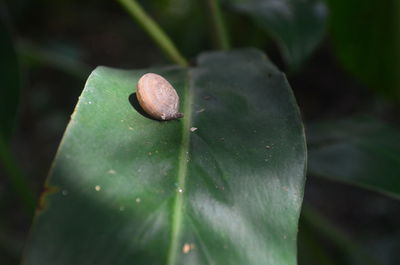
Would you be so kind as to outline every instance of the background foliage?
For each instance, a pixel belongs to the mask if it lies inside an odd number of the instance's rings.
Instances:
[[[226,33],[214,29],[218,21],[210,18],[210,4],[206,1],[159,0],[139,2],[142,6],[166,32],[191,64],[201,51],[226,47],[256,47],[264,51],[280,69],[286,72],[301,109],[309,138],[309,169],[302,215],[299,230],[299,264],[396,264],[400,258],[396,251],[400,246],[398,224],[400,220],[398,200],[400,155],[398,143],[399,135],[399,85],[397,72],[399,68],[399,34],[396,17],[399,10],[398,1],[329,0],[325,1],[277,0],[228,0],[220,2]],[[0,204],[2,215],[0,219],[0,260],[2,264],[18,264],[31,222],[33,204],[37,201],[61,137],[89,72],[99,65],[135,69],[171,64],[168,59],[116,1],[95,1],[5,0],[0,3],[1,14],[0,39],[0,111],[1,126],[0,149]]]

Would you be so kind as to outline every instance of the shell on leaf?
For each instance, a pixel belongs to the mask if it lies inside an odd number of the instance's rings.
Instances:
[[[170,120],[179,118],[183,117],[183,114],[179,112],[179,97],[176,91],[170,83],[166,79],[161,76],[157,74],[151,73],[147,73],[140,78],[137,85],[137,90],[136,95],[139,103],[145,112],[155,119],[160,120]]]

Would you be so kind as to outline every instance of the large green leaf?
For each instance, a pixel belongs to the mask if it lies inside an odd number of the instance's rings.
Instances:
[[[331,24],[333,39],[339,59],[347,69],[366,84],[387,96],[400,99],[400,75],[397,73],[400,66],[400,33],[399,29],[400,1],[396,0],[388,0],[384,1],[376,0],[369,1],[361,0],[327,0],[331,13]]]
[[[3,139],[6,143],[10,137],[13,130],[18,103],[20,86],[20,72],[17,55],[15,49],[11,34],[0,16],[0,138],[5,138]]]
[[[319,0],[228,0],[234,3],[234,7],[241,12],[249,15],[276,40],[289,66],[294,69],[298,68],[302,62],[306,59],[319,43],[324,35],[327,16],[327,10],[325,4]]]
[[[389,126],[381,122],[367,118],[359,118],[338,121],[321,123],[310,126],[308,130],[309,152],[309,172],[316,175],[326,177],[331,179],[354,184],[382,192],[400,199],[400,131]]]
[[[303,129],[296,104],[285,76],[276,69],[264,55],[254,49],[221,53],[208,53],[199,57],[197,67],[189,69],[170,67],[137,71],[128,71],[99,67],[90,76],[66,131],[55,160],[32,230],[31,240],[23,264],[212,264],[296,264],[296,244],[297,226],[303,193],[306,154]],[[161,74],[171,82],[182,99],[181,108],[185,115],[183,119],[164,122],[149,119],[133,107],[135,86],[141,75],[149,71]]]

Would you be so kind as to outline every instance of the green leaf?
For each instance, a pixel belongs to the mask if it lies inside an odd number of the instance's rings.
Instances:
[[[261,27],[265,29],[278,44],[282,52],[287,63],[292,69],[296,70],[301,64],[312,52],[317,46],[323,38],[326,26],[327,12],[325,4],[318,0],[230,0],[234,5],[235,9],[243,13],[251,16]]]
[[[303,193],[306,152],[303,128],[295,101],[285,76],[277,70],[263,54],[255,50],[203,54],[198,60],[198,66],[190,69],[171,67],[134,71],[128,71],[99,67],[90,76],[66,131],[58,152],[32,230],[31,240],[26,252],[25,264],[107,264],[263,264],[279,265],[296,264],[296,244],[297,226]],[[145,72],[155,72],[167,78],[177,90],[181,98],[181,110],[185,115],[183,119],[164,122],[156,121],[148,118],[135,109],[134,92],[138,80]]]
[[[367,118],[360,118],[315,124],[309,127],[308,131],[309,153],[309,163],[308,167],[309,173],[339,181],[350,183],[387,194],[396,198],[400,198],[400,181],[399,177],[400,173],[400,130],[391,127],[381,122]]]
[[[400,78],[398,72],[400,65],[400,33],[399,29],[400,3],[398,0],[389,0],[385,1],[375,0],[371,1],[359,0],[345,1],[347,0],[328,0],[329,6],[331,13],[331,27],[333,39],[338,57],[347,70],[348,70],[366,84],[386,96],[400,99]]]
[[[18,59],[11,34],[1,18],[0,16],[0,138],[1,134],[7,143],[11,136],[14,126],[15,119],[17,111],[20,86],[20,72]]]

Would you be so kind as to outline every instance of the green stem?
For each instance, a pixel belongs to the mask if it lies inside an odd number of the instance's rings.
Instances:
[[[215,34],[219,48],[225,50],[229,49],[230,45],[229,43],[229,39],[226,26],[224,22],[223,16],[219,5],[218,0],[208,0],[208,4],[211,14],[212,21],[214,28]]]
[[[182,66],[186,66],[189,64],[184,57],[180,53],[170,39],[157,24],[142,8],[135,0],[117,0],[133,18],[137,20],[137,21],[150,36],[170,59],[174,62]]]
[[[26,178],[22,173],[19,168],[10,150],[8,145],[0,133],[0,162],[7,176],[12,187],[16,192],[24,207],[28,210],[31,215],[35,208],[35,201],[33,193],[29,186],[28,182]]]

